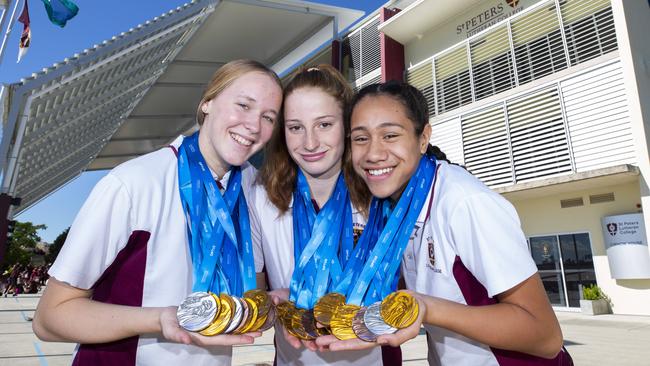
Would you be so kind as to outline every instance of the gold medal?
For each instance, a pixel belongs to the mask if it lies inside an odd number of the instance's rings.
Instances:
[[[326,326],[330,326],[330,322],[334,313],[336,312],[338,307],[345,304],[345,296],[341,294],[332,292],[321,297],[315,305],[313,310],[316,321]]]
[[[206,336],[211,336],[221,334],[228,326],[230,322],[235,305],[234,300],[228,295],[223,293],[219,295],[220,307],[220,311],[216,318],[209,327],[199,333]]]
[[[396,328],[403,329],[413,324],[418,317],[419,309],[417,300],[411,295],[405,292],[394,292],[381,301],[381,316],[386,324]]]
[[[260,314],[258,309],[258,315],[256,321],[251,325],[252,326],[245,331],[248,332],[252,332],[260,330],[265,323],[268,317],[269,313],[265,314]],[[269,312],[273,311],[274,310],[270,310]]]
[[[257,289],[253,289],[255,290],[250,290],[244,293],[244,298],[248,298],[252,300],[257,304],[258,312],[260,314],[266,314],[271,306],[271,300],[269,296],[266,291]]]
[[[349,304],[345,304],[338,307],[332,317],[331,316],[330,325],[332,334],[341,340],[353,339],[357,338],[352,326],[353,319],[359,309],[360,311],[360,306]]]
[[[277,315],[284,327],[290,335],[300,339],[304,339],[307,337],[305,332],[300,321],[302,317],[302,313],[303,309],[297,309],[293,303],[289,302],[283,302],[276,307],[278,313]]]
[[[293,303],[289,302],[283,302],[276,306],[277,316],[280,321],[289,334],[294,335],[292,336],[298,337],[297,334],[294,334],[292,321],[293,319],[293,315],[296,309]]]
[[[262,328],[267,318],[268,313],[273,306],[269,297],[266,291],[256,289],[254,290],[250,290],[244,293],[244,298],[255,304],[256,312],[256,319],[252,321],[250,325],[242,331],[247,332],[257,331]]]
[[[240,334],[247,333],[249,330],[255,323],[257,321],[258,313],[257,303],[251,299],[245,297],[241,299],[247,304],[248,310],[247,318],[243,320],[239,327],[232,332],[235,334]]]
[[[304,340],[312,340],[316,338],[310,336],[306,331],[304,327],[303,320],[304,315],[305,317],[306,310],[297,308],[292,312],[291,321],[291,327],[293,332],[292,334],[298,338]]]

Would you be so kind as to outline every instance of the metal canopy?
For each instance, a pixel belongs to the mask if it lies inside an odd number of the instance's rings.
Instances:
[[[231,60],[247,57],[263,62],[282,75],[298,62],[321,47],[341,30],[348,27],[362,16],[364,12],[298,1],[278,0],[196,0],[104,42],[3,89],[0,109],[3,125],[2,147],[0,154],[3,171],[2,191],[23,200],[13,214],[18,214],[86,170],[110,169],[123,162],[166,145],[178,135],[195,129],[195,110],[206,83],[217,68]]]

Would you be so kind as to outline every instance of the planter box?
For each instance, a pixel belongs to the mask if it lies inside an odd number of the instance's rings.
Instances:
[[[582,314],[592,315],[609,314],[610,312],[609,305],[607,301],[603,299],[597,300],[580,300],[580,306]]]

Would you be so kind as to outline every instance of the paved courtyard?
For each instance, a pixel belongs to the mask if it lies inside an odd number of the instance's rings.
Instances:
[[[568,349],[574,358],[576,365],[600,365],[633,366],[650,365],[650,317],[614,315],[604,315],[593,317],[571,312],[557,312],[560,321]],[[74,345],[65,343],[49,343],[38,340],[32,332],[30,320],[40,297],[39,295],[22,295],[17,297],[0,298],[0,366],[49,366],[70,365]],[[251,346],[235,347],[233,365],[272,365],[273,353],[272,332],[267,332]],[[426,341],[424,334],[402,346],[404,366],[426,365]]]

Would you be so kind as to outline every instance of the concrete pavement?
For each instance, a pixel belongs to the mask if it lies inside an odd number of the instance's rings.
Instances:
[[[563,330],[567,348],[574,358],[576,365],[601,365],[634,366],[650,365],[650,317],[614,315],[586,316],[579,313],[558,312],[557,315]],[[49,366],[70,365],[74,345],[65,343],[49,343],[38,340],[32,332],[30,320],[40,297],[39,295],[21,295],[17,297],[0,298],[0,366]],[[234,347],[233,365],[272,365],[274,351],[273,346],[273,335],[271,331],[264,334],[254,345]],[[415,366],[426,365],[426,340],[423,334],[402,346],[405,366]]]

